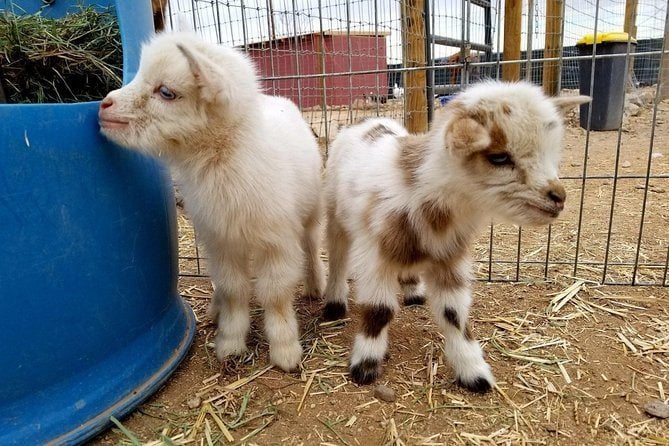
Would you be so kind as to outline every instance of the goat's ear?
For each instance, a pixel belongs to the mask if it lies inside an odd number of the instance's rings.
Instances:
[[[551,99],[553,103],[560,112],[564,115],[570,110],[577,106],[591,101],[593,99],[588,96],[579,95],[577,96],[568,96],[556,97]]]
[[[221,99],[225,99],[225,95],[224,86],[221,81],[224,77],[220,69],[213,64],[205,57],[201,55],[196,51],[192,51],[181,44],[177,44],[177,47],[188,62],[189,68],[193,76],[200,91],[200,98],[206,102],[213,103]]]
[[[456,109],[446,126],[446,140],[447,146],[457,153],[470,153],[480,151],[491,145],[491,136],[486,128],[485,116],[477,112],[467,111],[460,109]]]

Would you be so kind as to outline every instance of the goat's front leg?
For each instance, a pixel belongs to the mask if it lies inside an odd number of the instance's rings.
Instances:
[[[215,288],[208,312],[211,319],[217,321],[218,331],[215,339],[216,355],[219,360],[231,355],[241,355],[247,351],[246,338],[250,325],[249,305],[250,293],[249,261],[247,255],[241,250],[235,250],[231,247],[226,248],[223,253],[210,254],[209,261],[212,279]]]
[[[264,309],[265,329],[269,344],[271,362],[285,371],[292,371],[298,368],[301,360],[302,350],[299,340],[299,329],[293,306],[293,299],[296,287],[301,275],[302,259],[302,250],[298,242],[290,243],[291,239],[287,237],[282,245],[271,245],[255,259],[257,277],[256,286],[256,294],[259,302]]]
[[[469,308],[472,300],[471,294],[470,263],[468,259],[460,259],[455,261],[443,262],[432,265],[425,277],[428,290],[428,298],[434,319],[443,332],[445,339],[444,351],[447,360],[454,370],[457,383],[461,386],[473,392],[482,393],[489,391],[494,384],[494,380],[490,367],[485,361],[482,350],[478,342],[472,337],[468,323]]]
[[[366,265],[357,279],[357,301],[361,310],[361,330],[356,337],[354,343],[350,361],[350,372],[352,380],[359,384],[368,384],[374,382],[380,375],[382,369],[381,365],[386,356],[388,345],[388,326],[398,308],[398,303],[396,295],[399,291],[399,285],[397,279],[397,271],[377,262],[372,261]]]

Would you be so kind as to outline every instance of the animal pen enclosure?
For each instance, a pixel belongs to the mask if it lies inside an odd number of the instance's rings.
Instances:
[[[264,90],[269,94],[287,96],[299,105],[326,152],[339,127],[369,116],[387,116],[404,122],[410,130],[425,131],[433,113],[457,91],[485,78],[526,79],[542,86],[549,94],[568,94],[579,87],[579,62],[592,58],[599,61],[610,55],[579,56],[574,43],[586,34],[625,30],[639,42],[636,49],[629,44],[621,57],[628,72],[623,119],[617,131],[597,132],[578,127],[577,114],[569,119],[562,175],[568,191],[567,209],[552,227],[537,229],[494,225],[476,246],[478,278],[489,281],[527,281],[573,277],[604,284],[635,284],[668,285],[669,252],[669,198],[669,153],[666,127],[669,66],[666,54],[666,2],[655,0],[528,1],[474,0],[419,1],[415,0],[223,1],[171,0],[167,20],[173,29],[194,29],[206,39],[247,51],[258,65]],[[182,246],[181,275],[207,275],[194,239],[188,248]],[[185,225],[183,239],[191,237]]]

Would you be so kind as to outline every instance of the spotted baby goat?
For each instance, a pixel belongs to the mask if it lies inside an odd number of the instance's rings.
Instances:
[[[316,141],[297,108],[287,99],[265,96],[259,92],[255,70],[249,59],[238,51],[203,42],[189,33],[160,34],[143,48],[139,72],[131,84],[110,93],[101,103],[99,115],[102,132],[110,139],[124,146],[164,160],[169,164],[184,196],[185,206],[209,258],[209,269],[215,288],[209,315],[219,323],[215,342],[218,359],[246,351],[245,339],[249,328],[249,305],[251,279],[250,260],[254,263],[256,297],[265,310],[265,327],[270,346],[270,360],[284,370],[295,369],[302,358],[292,296],[301,274],[306,271],[305,294],[319,298],[324,284],[322,266],[319,255],[320,180],[321,160]]]
[[[494,384],[493,376],[477,341],[473,339],[467,322],[471,298],[471,270],[469,248],[478,234],[492,219],[526,225],[547,225],[563,211],[566,193],[558,178],[558,169],[563,133],[562,112],[590,99],[583,96],[548,99],[537,87],[524,83],[489,82],[474,86],[449,103],[426,135],[411,135],[397,122],[387,119],[370,119],[341,131],[333,143],[327,164],[325,190],[328,219],[329,276],[324,317],[331,320],[342,317],[347,311],[347,271],[350,263],[357,279],[357,298],[362,314],[361,332],[356,336],[350,360],[350,374],[355,383],[372,383],[380,374],[388,343],[388,324],[398,310],[397,293],[403,290],[405,303],[423,302],[422,284],[432,312],[445,337],[445,356],[455,372],[457,383],[474,392],[487,392]]]

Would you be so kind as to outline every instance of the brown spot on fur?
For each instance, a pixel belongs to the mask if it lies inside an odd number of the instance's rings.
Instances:
[[[381,137],[385,135],[396,135],[393,131],[384,125],[383,124],[379,124],[368,130],[363,136],[362,139],[370,143],[374,142]]]
[[[398,281],[401,286],[416,285],[419,283],[419,279],[416,276],[410,275],[405,277],[399,276]]]
[[[434,279],[438,287],[444,289],[455,289],[465,287],[469,282],[469,275],[461,272],[459,267],[461,262],[465,255],[465,253],[460,253],[460,255],[455,254],[450,260],[443,260],[435,264],[433,269]]]
[[[489,151],[506,151],[508,142],[506,135],[497,123],[493,122],[489,131],[489,134],[491,141],[489,145]]]
[[[488,114],[483,110],[479,109],[475,109],[468,112],[468,116],[483,126],[486,127],[488,123]]]
[[[453,120],[448,124],[447,131],[447,140],[453,149],[462,151],[473,150],[475,151],[483,149],[488,140],[488,136],[485,127],[479,122],[469,117],[461,117]]]
[[[404,181],[407,186],[411,187],[416,183],[419,169],[423,162],[427,152],[427,141],[425,137],[413,135],[409,135],[400,139],[401,149],[399,157],[399,167],[403,174]]]
[[[449,209],[441,205],[435,201],[427,201],[420,206],[421,214],[431,229],[435,232],[439,233],[444,232],[449,226],[451,222],[451,217]]]
[[[374,305],[373,306],[367,305],[362,306],[362,332],[368,337],[377,337],[388,324],[392,320],[394,312],[390,307]]]
[[[512,113],[512,109],[510,105],[506,103],[503,103],[502,106],[502,111],[505,115],[509,115]]]
[[[406,212],[389,215],[385,229],[381,234],[379,240],[381,254],[387,259],[401,265],[411,265],[426,259],[428,255],[420,248],[419,237],[412,225]]]

